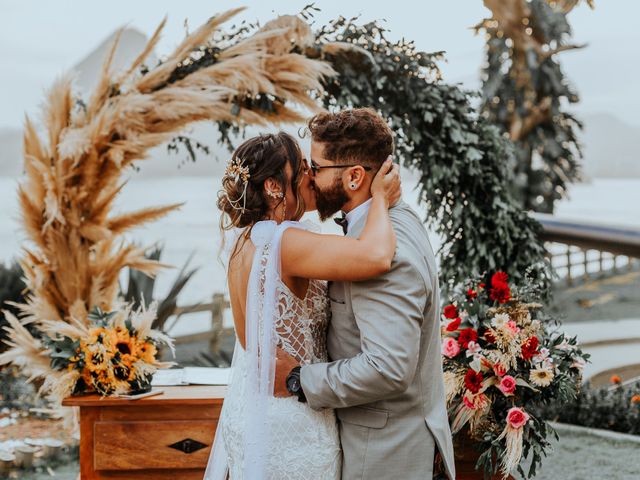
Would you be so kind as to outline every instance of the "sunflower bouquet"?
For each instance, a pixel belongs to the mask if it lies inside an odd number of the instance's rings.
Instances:
[[[553,323],[545,316],[536,291],[532,285],[526,285],[517,291],[509,285],[508,276],[503,272],[496,272],[485,283],[476,280],[467,282],[463,290],[453,297],[443,310],[442,349],[448,409],[453,434],[469,436],[481,452],[475,467],[490,477],[500,471],[504,479],[516,470],[525,477],[521,461],[532,453],[532,462],[526,477],[533,476],[549,444],[546,438],[553,429],[535,414],[537,407],[553,401],[563,403],[577,396],[581,381],[581,374],[588,357],[578,346],[576,338],[569,338],[550,327]]]
[[[115,311],[105,312],[95,307],[82,322],[76,321],[71,324],[50,321],[50,326],[44,320],[40,338],[31,337],[30,342],[16,342],[13,346],[18,348],[26,343],[31,346],[30,352],[22,351],[28,357],[22,361],[46,360],[48,372],[39,376],[45,378],[39,390],[57,403],[69,395],[95,392],[104,396],[131,393],[141,393],[150,389],[152,376],[157,369],[170,367],[174,362],[160,362],[157,357],[159,348],[164,345],[173,350],[173,341],[168,335],[150,328],[156,315],[156,305],[152,304],[148,309],[141,307],[135,310],[129,305]],[[15,332],[25,329],[24,335],[30,335],[16,318],[4,312]]]

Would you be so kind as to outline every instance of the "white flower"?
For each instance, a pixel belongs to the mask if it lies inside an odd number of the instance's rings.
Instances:
[[[551,364],[553,360],[549,357],[550,353],[548,349],[544,347],[543,347],[539,349],[539,353],[532,358],[533,364],[537,364],[545,362],[547,364]]]
[[[474,341],[470,341],[468,344],[466,355],[468,357],[473,355],[475,358],[482,350],[482,349],[479,344]]]
[[[555,348],[562,351],[571,351],[575,349],[575,347],[569,343],[567,339],[565,337],[562,342],[558,345]]]
[[[477,372],[481,372],[481,355],[475,355],[473,361],[469,364],[472,369]]]
[[[545,387],[551,384],[554,377],[554,373],[552,369],[549,368],[544,365],[541,365],[532,370],[531,370],[529,378],[532,383],[537,386],[541,387]]]
[[[504,326],[510,319],[508,314],[502,313],[501,314],[497,314],[491,321],[492,326],[496,328],[500,328]]]
[[[571,366],[571,368],[576,368],[581,371],[583,370],[586,364],[586,361],[581,357],[577,357],[573,362]]]

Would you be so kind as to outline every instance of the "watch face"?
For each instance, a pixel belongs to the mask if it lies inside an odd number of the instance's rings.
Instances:
[[[289,388],[290,392],[294,393],[298,391],[300,387],[300,383],[298,378],[294,377],[289,379],[288,386],[288,390]]]

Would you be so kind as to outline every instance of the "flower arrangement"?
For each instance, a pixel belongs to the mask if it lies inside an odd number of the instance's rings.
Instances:
[[[39,376],[45,378],[39,390],[57,403],[69,395],[94,392],[104,396],[140,392],[150,389],[152,377],[157,368],[166,368],[172,366],[174,362],[161,362],[157,359],[158,347],[165,345],[173,351],[173,341],[168,335],[150,328],[156,316],[156,303],[146,309],[142,307],[133,311],[130,304],[116,311],[105,312],[95,307],[88,315],[85,322],[68,323],[57,321],[44,321],[41,338],[32,337],[17,318],[5,312],[11,327],[9,344],[14,348],[4,356],[11,354],[13,363],[41,363],[43,370]]]
[[[579,391],[582,370],[588,358],[577,345],[577,340],[551,329],[552,322],[544,316],[541,304],[536,302],[540,296],[533,285],[525,285],[518,292],[509,285],[507,274],[498,271],[489,278],[488,284],[477,281],[466,282],[463,292],[455,295],[443,310],[442,349],[448,409],[454,435],[464,430],[476,443],[481,451],[476,466],[490,476],[500,471],[504,479],[516,469],[525,477],[520,461],[532,452],[533,456],[527,477],[535,475],[536,468],[549,445],[545,438],[552,429],[545,422],[534,415],[537,406],[553,401],[564,402],[574,399]]]

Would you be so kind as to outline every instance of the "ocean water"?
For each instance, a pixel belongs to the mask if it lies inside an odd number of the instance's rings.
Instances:
[[[179,202],[186,202],[182,209],[156,222],[131,232],[128,238],[142,245],[160,244],[164,246],[162,260],[179,268],[193,254],[191,266],[198,267],[198,271],[181,296],[180,303],[185,304],[208,301],[214,292],[224,292],[226,288],[224,270],[219,255],[221,236],[218,226],[219,214],[215,205],[216,195],[220,185],[220,179],[215,177],[165,177],[142,179],[134,176],[118,198],[114,210],[119,213],[146,207]],[[570,197],[559,204],[556,217],[628,226],[640,226],[640,179],[597,179],[592,182],[573,186]],[[26,238],[20,226],[16,195],[17,178],[0,177],[0,260],[7,262],[19,255],[21,246]],[[209,319],[207,314],[191,314],[183,317],[171,332],[176,335],[209,329]],[[418,204],[415,179],[406,174],[403,180],[404,199],[421,214],[426,215],[425,208]],[[157,278],[156,295],[166,294],[177,273],[176,269],[162,271]],[[330,221],[321,225],[322,231],[328,233],[339,233],[339,228]],[[439,247],[440,241],[436,234],[430,233],[431,240],[435,250]],[[308,214],[310,220],[320,223],[315,215]]]

